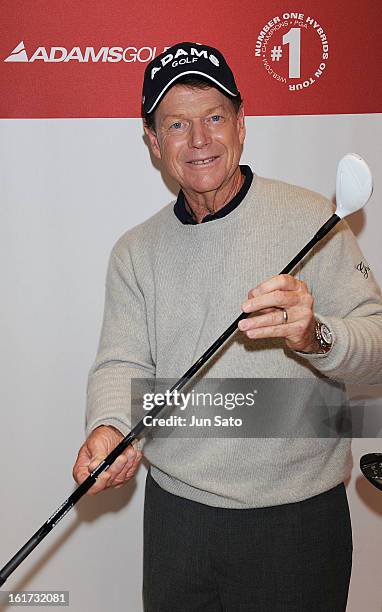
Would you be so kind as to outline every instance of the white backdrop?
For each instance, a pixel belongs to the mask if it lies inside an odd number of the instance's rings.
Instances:
[[[124,231],[145,219],[174,198],[172,184],[165,184],[159,171],[153,166],[145,144],[140,119],[61,119],[53,120],[0,120],[1,215],[0,232],[1,290],[0,313],[1,336],[0,370],[2,498],[0,522],[0,567],[4,564],[73,490],[71,469],[84,436],[84,415],[87,374],[95,355],[102,317],[106,266],[111,246]],[[135,481],[124,488],[82,500],[5,583],[4,590],[69,590],[72,612],[141,612],[142,544],[142,512],[145,469],[142,465]],[[337,162],[343,154],[354,150],[365,157],[373,169],[375,184],[373,197],[365,211],[352,216],[350,223],[378,280],[382,285],[382,262],[380,245],[382,177],[382,115],[359,115],[247,118],[248,136],[242,161],[250,164],[256,173],[302,185],[333,198]],[[367,605],[367,612],[381,612],[382,588],[379,569],[382,544],[382,495],[360,476],[358,465],[361,454],[382,449],[382,440],[357,439],[353,443],[354,468],[348,491],[354,534],[354,561],[348,612],[358,612]],[[358,397],[367,397],[377,410],[382,409],[382,387],[352,389]]]

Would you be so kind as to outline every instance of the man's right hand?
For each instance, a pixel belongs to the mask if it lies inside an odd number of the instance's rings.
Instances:
[[[80,449],[73,470],[73,477],[78,484],[82,483],[98,465],[117,445],[124,437],[119,430],[111,426],[104,426],[102,425],[93,430],[85,442]],[[142,452],[137,450],[130,444],[116,459],[97,479],[95,483],[87,492],[88,495],[94,495],[108,487],[119,488],[128,481],[135,475],[140,461],[142,457]]]

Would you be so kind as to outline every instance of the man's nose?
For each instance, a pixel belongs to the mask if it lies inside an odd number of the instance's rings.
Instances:
[[[190,146],[197,148],[201,148],[209,144],[211,140],[208,128],[203,121],[193,121],[190,133]]]

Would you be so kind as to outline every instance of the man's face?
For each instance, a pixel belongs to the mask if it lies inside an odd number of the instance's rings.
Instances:
[[[187,192],[203,193],[216,190],[227,183],[238,167],[245,135],[244,115],[242,107],[237,114],[231,101],[216,88],[199,89],[179,84],[172,87],[160,103],[155,114],[156,133],[146,128],[146,133],[149,137],[153,154],[162,161],[166,170],[179,184]]]

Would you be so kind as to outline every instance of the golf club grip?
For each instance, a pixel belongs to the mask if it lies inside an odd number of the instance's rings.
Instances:
[[[49,518],[17,552],[4,567],[0,570],[0,588],[8,577],[32,551],[48,534],[56,525],[94,484],[101,473],[106,470],[123,451],[135,438],[137,434],[132,430],[111,452],[75,490],[57,509]]]
[[[144,420],[149,415],[155,416],[163,409],[165,405],[155,405],[134,427],[84,481],[56,511],[0,571],[0,587],[7,578],[74,505],[90,488],[95,482],[98,476],[112,464],[123,451],[146,427]],[[170,392],[181,389],[231,335],[236,330],[239,321],[249,316],[251,314],[242,312],[235,320],[171,388]],[[290,272],[295,266],[311,249],[320,240],[342,219],[334,213],[323,225],[314,236],[288,264],[279,274],[285,274]]]
[[[8,577],[18,566],[32,551],[48,534],[73,506],[86,492],[92,486],[96,480],[94,473],[97,469],[97,475],[104,470],[99,470],[102,462],[90,476],[80,485],[76,489],[73,493],[51,516],[16,553],[4,567],[0,570],[0,586],[5,582]]]
[[[8,577],[18,566],[32,551],[49,532],[50,530],[49,528],[45,529],[46,523],[19,549],[19,550],[1,570],[0,575],[0,586],[2,586],[5,582]]]

